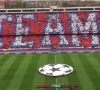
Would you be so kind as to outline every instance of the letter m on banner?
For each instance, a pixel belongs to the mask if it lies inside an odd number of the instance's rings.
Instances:
[[[77,33],[79,29],[80,34],[81,33],[85,33],[83,34],[88,33],[97,33],[98,32],[98,28],[97,24],[98,26],[97,21],[97,13],[95,12],[84,12],[86,13],[82,12],[78,12],[80,13],[69,13],[69,17],[71,21],[70,28],[71,26],[72,33]]]

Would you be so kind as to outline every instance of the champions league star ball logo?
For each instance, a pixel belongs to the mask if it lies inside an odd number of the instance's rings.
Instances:
[[[39,73],[46,76],[53,77],[58,77],[70,75],[72,72],[73,74],[73,70],[74,71],[72,67],[66,64],[49,64],[45,65],[39,68]]]

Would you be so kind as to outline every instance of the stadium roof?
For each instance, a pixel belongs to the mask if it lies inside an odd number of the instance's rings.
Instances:
[[[22,1],[100,1],[100,0],[19,0]]]
[[[1,1],[100,1],[100,0],[0,0]]]
[[[100,1],[100,0],[0,0],[1,1]]]

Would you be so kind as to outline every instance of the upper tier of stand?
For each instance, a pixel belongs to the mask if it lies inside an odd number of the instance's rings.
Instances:
[[[0,14],[7,13],[5,14],[10,13],[37,13],[50,12],[82,12],[80,11],[84,12],[88,11],[92,12],[96,11],[100,11],[100,7],[68,7],[64,8],[62,7],[58,8],[55,6],[50,7],[52,8],[25,8],[21,9],[23,8],[11,9],[0,9]]]

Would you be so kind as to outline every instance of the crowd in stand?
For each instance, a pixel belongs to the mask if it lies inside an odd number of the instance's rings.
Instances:
[[[99,33],[100,27],[100,21],[99,23],[100,17],[99,12],[79,12],[77,13],[50,13],[52,14],[46,13],[28,14],[18,14],[0,15],[0,36],[1,34],[0,43],[0,48],[7,48],[5,49],[12,48],[29,48],[52,47],[82,47],[86,48],[91,47],[99,47],[100,45]]]

